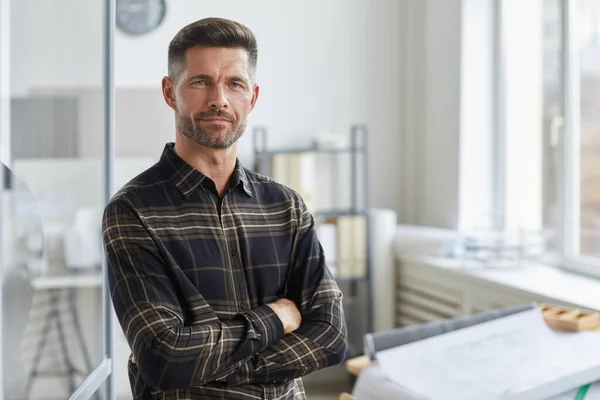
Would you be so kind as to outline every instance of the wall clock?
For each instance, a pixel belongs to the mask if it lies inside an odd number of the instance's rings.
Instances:
[[[136,35],[142,35],[150,32],[157,28],[163,21],[166,14],[166,0],[116,0],[116,23],[118,28],[127,34]]]

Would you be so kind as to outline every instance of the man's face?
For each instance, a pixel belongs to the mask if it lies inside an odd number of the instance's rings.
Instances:
[[[250,81],[250,68],[247,50],[240,48],[198,47],[187,49],[185,69],[177,82],[167,82],[166,86],[175,84],[173,94],[174,104],[168,103],[176,112],[177,129],[181,134],[206,147],[225,150],[235,143],[243,133],[246,127],[248,114],[253,108],[258,96],[258,86]],[[163,91],[166,84],[163,80]]]

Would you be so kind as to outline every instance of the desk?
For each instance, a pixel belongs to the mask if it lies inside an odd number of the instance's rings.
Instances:
[[[92,370],[91,360],[82,333],[75,301],[76,290],[82,288],[102,288],[103,278],[99,270],[84,274],[70,274],[51,276],[42,276],[31,281],[32,287],[37,291],[49,291],[50,310],[46,313],[44,323],[34,357],[33,364],[27,380],[26,389],[26,398],[29,398],[32,387],[37,377],[44,376],[66,376],[69,381],[69,390],[71,394],[77,389],[76,376],[79,375],[85,378]],[[87,371],[81,371],[76,368],[68,351],[63,318],[61,318],[59,304],[62,296],[68,296],[67,300],[77,342],[81,349]],[[62,359],[65,370],[40,370],[40,364],[44,351],[48,343],[48,339],[53,325],[56,326]]]
[[[421,340],[508,316],[529,309],[533,310],[534,304],[526,305],[490,311],[482,314],[458,317],[452,319],[433,322],[419,326],[412,326],[374,334],[366,338],[366,343],[370,343],[367,352],[371,355],[375,352]],[[387,378],[379,366],[367,356],[363,356],[347,360],[346,365],[347,372],[359,376],[352,393],[359,399],[369,399],[414,398],[410,394]],[[600,313],[593,313],[552,304],[541,304],[540,307],[545,321],[551,327],[574,331],[579,330],[600,330]],[[354,400],[353,396],[347,393],[342,393],[339,400]]]
[[[366,354],[362,356],[357,357],[347,360],[345,364],[346,369],[349,373],[355,376],[358,376],[363,368],[376,362],[371,360]]]

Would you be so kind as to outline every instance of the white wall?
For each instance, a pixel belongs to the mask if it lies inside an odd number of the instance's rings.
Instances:
[[[168,43],[181,27],[192,21],[211,16],[230,18],[246,24],[255,32],[259,46],[258,81],[261,87],[259,101],[249,120],[249,126],[266,125],[270,131],[270,145],[303,144],[319,132],[347,133],[352,123],[366,123],[370,130],[371,201],[376,206],[398,209],[400,200],[399,159],[402,114],[403,46],[403,8],[406,2],[395,0],[343,0],[284,2],[278,0],[205,2],[194,0],[179,0],[171,3],[165,22],[157,31],[142,37],[131,37],[119,32],[116,38],[116,83],[119,88],[157,90],[151,96],[160,96],[160,80],[165,75]],[[172,140],[174,132],[138,132],[133,129],[121,132],[117,121],[117,146],[122,141],[135,142],[134,137],[140,137],[135,151],[146,145],[151,155],[157,155],[165,139]],[[252,145],[250,129],[240,142],[240,157],[247,166],[251,159]],[[165,126],[165,113],[161,107],[159,124]]]
[[[433,0],[428,2],[426,11],[425,62],[425,93],[426,97],[424,123],[426,128],[424,137],[422,173],[425,178],[422,188],[422,202],[421,223],[427,225],[451,227],[457,224],[458,184],[458,162],[460,87],[460,20],[461,0]]]
[[[399,216],[402,222],[442,227],[455,227],[458,219],[459,146],[460,128],[461,8],[462,0],[431,0],[423,1],[413,0],[408,3],[406,10],[408,30],[406,37],[407,42],[406,81],[404,124],[402,142],[403,160],[400,166],[402,172],[401,208]]]
[[[403,159],[400,163],[401,178],[400,221],[408,223],[448,228],[464,228],[492,212],[494,204],[493,175],[495,119],[493,14],[494,0],[411,0],[406,7],[406,84],[401,145]]]
[[[11,92],[15,95],[25,95],[30,89],[97,87],[102,86],[102,70],[103,22],[102,18],[103,0],[12,0],[10,4],[11,8]]]

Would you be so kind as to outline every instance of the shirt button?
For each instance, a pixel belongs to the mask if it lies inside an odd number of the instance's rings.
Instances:
[[[273,399],[273,395],[268,395],[267,398],[267,400],[272,400]]]
[[[239,305],[242,310],[246,310],[248,308],[248,304],[245,302],[241,302]]]
[[[231,254],[232,257],[237,257],[237,253],[238,254],[236,250],[231,250],[230,254]]]

